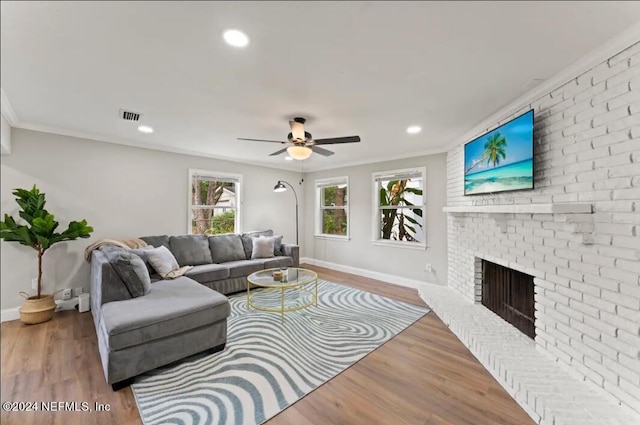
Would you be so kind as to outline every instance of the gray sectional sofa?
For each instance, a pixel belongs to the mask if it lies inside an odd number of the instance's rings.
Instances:
[[[224,349],[227,335],[227,319],[230,309],[226,294],[246,290],[246,277],[253,272],[267,268],[299,266],[299,246],[276,243],[273,257],[252,259],[252,237],[273,235],[272,231],[210,236],[196,235],[141,237],[147,244],[155,247],[166,246],[181,266],[194,266],[184,275],[172,280],[163,280],[147,262],[151,280],[150,291],[145,295],[133,298],[111,262],[109,250],[120,248],[104,247],[93,251],[91,259],[91,305],[105,377],[115,390],[130,384],[134,377],[142,373],[204,351],[214,352]],[[135,250],[144,261],[144,251]]]

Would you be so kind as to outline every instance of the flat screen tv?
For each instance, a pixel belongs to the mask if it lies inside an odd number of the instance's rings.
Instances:
[[[509,191],[533,189],[533,125],[534,113],[532,109],[495,129],[465,144],[464,149],[464,195],[474,195]]]

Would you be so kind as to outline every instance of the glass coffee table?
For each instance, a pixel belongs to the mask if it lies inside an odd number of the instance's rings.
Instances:
[[[313,271],[301,268],[289,267],[288,269],[274,268],[262,270],[251,274],[247,277],[247,301],[249,306],[255,309],[268,312],[281,313],[281,322],[284,322],[284,313],[301,310],[313,305],[317,305],[318,295],[318,289],[317,274]],[[283,271],[284,278],[274,277],[274,272]],[[252,291],[252,285],[263,289],[259,291]]]

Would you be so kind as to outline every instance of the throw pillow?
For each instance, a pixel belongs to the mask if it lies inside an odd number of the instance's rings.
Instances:
[[[273,236],[274,240],[274,256],[279,256],[283,255],[281,250],[282,246],[282,243],[283,235],[275,235],[277,236]]]
[[[163,277],[167,276],[171,272],[180,268],[179,264],[169,249],[164,246],[159,246],[161,247],[146,251],[146,255],[149,262],[157,273]]]
[[[251,259],[264,258],[273,258],[274,254],[275,237],[266,237],[262,236],[252,238],[253,245],[252,248],[252,254]]]
[[[124,283],[132,298],[138,297],[147,294],[150,290],[150,277],[146,266],[143,260],[138,256],[128,251],[123,250],[114,255],[110,259],[110,263]]]

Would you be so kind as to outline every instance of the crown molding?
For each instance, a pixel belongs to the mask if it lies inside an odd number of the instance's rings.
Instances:
[[[10,126],[13,127],[18,124],[18,120],[16,115],[3,89],[0,87],[0,95],[1,111],[2,115]]]
[[[383,157],[376,157],[355,161],[353,161],[341,164],[320,166],[315,167],[311,166],[306,168],[305,173],[339,169],[344,168],[369,164],[405,159],[438,154],[447,152],[449,148],[443,147],[433,149],[415,152],[409,152],[391,156],[387,155]]]
[[[212,159],[262,167],[287,171],[300,172],[297,167],[288,165],[278,166],[250,160],[234,158],[185,149],[172,147],[153,143],[146,143],[131,139],[119,138],[66,129],[34,123],[19,122],[13,127],[21,129],[71,137],[96,141],[137,148],[153,150],[171,153]]]
[[[465,143],[490,130],[500,122],[516,112],[523,109],[543,96],[590,70],[597,65],[605,61],[640,41],[640,21],[618,35],[559,72],[555,74],[487,118],[459,137],[452,140],[448,145],[450,149],[460,144]]]

